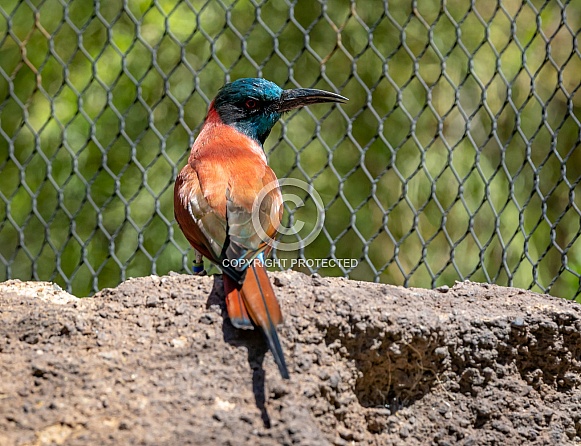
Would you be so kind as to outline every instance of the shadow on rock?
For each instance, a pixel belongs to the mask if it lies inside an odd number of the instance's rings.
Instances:
[[[225,301],[222,277],[219,275],[214,275],[213,287],[206,303],[206,309],[215,305],[220,307],[223,320],[222,328],[224,341],[233,346],[238,347],[246,347],[248,355],[247,357],[248,363],[253,372],[252,377],[252,388],[257,408],[260,410],[262,420],[266,428],[270,428],[271,424],[270,418],[265,404],[266,400],[265,391],[265,372],[263,366],[264,357],[268,349],[265,339],[259,329],[251,330],[243,330],[235,328],[231,323],[228,316]]]

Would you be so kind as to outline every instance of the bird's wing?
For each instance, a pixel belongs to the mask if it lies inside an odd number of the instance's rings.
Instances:
[[[216,264],[219,260],[226,237],[226,222],[225,217],[215,210],[204,196],[196,171],[188,163],[177,177],[174,192],[174,210],[176,219],[186,238],[194,248]]]
[[[249,151],[232,151],[226,156],[216,151],[193,164],[205,202],[222,224],[219,233],[211,234],[222,247],[219,258],[219,265],[223,272],[231,277],[238,283],[242,283],[248,263],[268,247],[267,240],[275,236],[282,214],[282,199],[275,174],[262,159]],[[206,228],[206,223],[202,222],[203,230],[210,233],[210,228]],[[235,260],[238,262],[224,262],[224,260]]]
[[[226,157],[208,156],[184,167],[177,178],[174,193],[174,208],[177,222],[192,246],[216,264],[240,284],[248,262],[261,252],[270,247],[266,241],[274,238],[283,213],[282,199],[275,174],[261,159],[243,153],[236,156],[231,153]],[[225,259],[240,260],[236,267],[230,267],[228,263],[221,262]]]
[[[282,217],[283,208],[281,195],[276,177],[271,169],[266,165],[265,174],[260,180],[256,182],[250,190],[242,196],[233,189],[227,189],[227,214],[229,242],[225,252],[225,257],[229,259],[242,259],[238,266],[231,271],[231,277],[241,283],[244,277],[245,266],[265,250],[270,250]]]

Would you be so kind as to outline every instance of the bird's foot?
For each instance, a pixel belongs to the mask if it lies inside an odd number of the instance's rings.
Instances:
[[[205,271],[203,262],[193,262],[192,271],[193,274],[199,276],[206,276],[207,274],[206,269]]]

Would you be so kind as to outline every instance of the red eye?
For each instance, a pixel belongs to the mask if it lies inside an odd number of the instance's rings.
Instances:
[[[257,101],[253,99],[248,99],[245,103],[246,108],[249,109],[253,109],[257,107]]]

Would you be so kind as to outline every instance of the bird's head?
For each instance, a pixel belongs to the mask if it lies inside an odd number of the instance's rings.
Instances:
[[[283,90],[277,85],[267,80],[259,78],[243,78],[225,85],[219,92],[214,101],[213,106],[223,123],[231,126],[262,144],[268,136],[272,128],[280,118],[283,113],[306,105],[327,102],[344,102],[349,99],[334,93],[315,89],[297,89]]]

